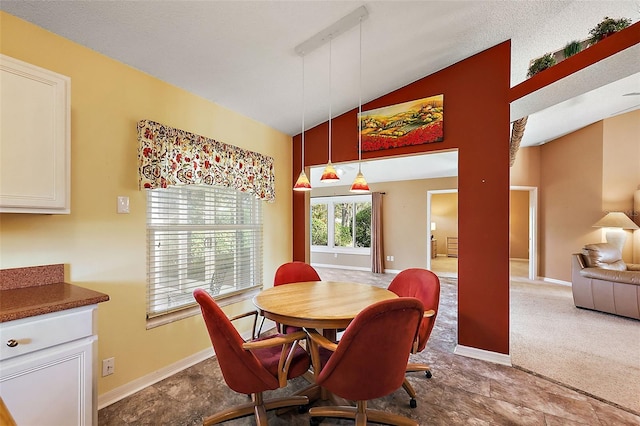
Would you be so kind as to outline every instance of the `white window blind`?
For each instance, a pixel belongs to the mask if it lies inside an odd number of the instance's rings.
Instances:
[[[261,286],[262,276],[263,243],[262,229],[263,225],[261,201],[254,196],[231,189],[208,186],[185,185],[147,191],[147,238],[148,246],[147,273],[148,277],[147,318],[152,318],[196,305],[192,293],[195,288],[203,288],[217,299],[247,291]]]

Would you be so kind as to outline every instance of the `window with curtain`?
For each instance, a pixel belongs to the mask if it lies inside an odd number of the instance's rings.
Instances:
[[[371,245],[371,195],[366,195],[352,196],[324,197],[311,198],[311,239],[313,251],[325,251],[351,253],[369,254]]]
[[[147,227],[148,259],[147,266],[148,282],[147,315],[149,319],[189,308],[196,305],[192,293],[195,288],[203,288],[217,299],[235,296],[258,288],[262,285],[263,269],[263,225],[262,202],[252,194],[240,192],[232,188],[192,185],[185,185],[147,191]]]

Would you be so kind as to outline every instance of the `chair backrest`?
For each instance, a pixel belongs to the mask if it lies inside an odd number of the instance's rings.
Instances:
[[[224,312],[220,308],[212,297],[205,291],[197,288],[193,293],[195,299],[201,307],[202,314],[219,364],[225,381],[230,388],[237,392],[248,394],[279,388],[278,378],[266,370],[255,355],[243,348],[244,341]]]
[[[298,282],[313,281],[320,281],[320,278],[316,270],[310,265],[306,263],[298,261],[293,261],[281,265],[276,271],[274,279],[274,286]]]
[[[422,351],[425,347],[435,323],[438,310],[440,293],[440,282],[438,276],[434,273],[426,269],[416,268],[411,268],[402,271],[393,279],[388,288],[391,291],[401,297],[414,297],[419,299],[423,304],[425,310],[434,310],[436,314],[431,317],[423,318],[418,334],[418,346],[416,350],[418,352]]]
[[[324,386],[332,392],[343,398],[360,401],[378,398],[392,393],[402,385],[410,352],[423,311],[423,304],[417,298],[396,298],[379,302],[366,308],[357,315],[344,332],[336,350],[331,356],[317,377],[317,384]]]

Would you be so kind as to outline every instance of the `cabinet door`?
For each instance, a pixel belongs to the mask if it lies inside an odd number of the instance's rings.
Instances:
[[[33,213],[70,213],[70,78],[4,55],[0,56],[0,212]]]
[[[1,363],[0,393],[6,405],[19,426],[63,425],[67,426],[78,425],[91,425],[93,421],[93,348],[95,337],[90,337],[18,357]]]

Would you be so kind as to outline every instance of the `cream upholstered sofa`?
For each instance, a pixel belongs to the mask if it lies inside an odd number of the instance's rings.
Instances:
[[[627,264],[622,260],[620,251],[614,246],[606,243],[586,244],[582,253],[572,254],[572,287],[575,306],[619,315],[636,319],[640,319],[640,264]]]

